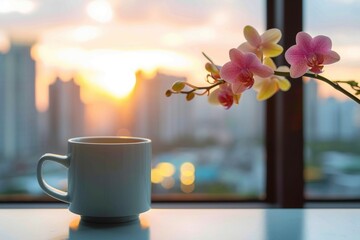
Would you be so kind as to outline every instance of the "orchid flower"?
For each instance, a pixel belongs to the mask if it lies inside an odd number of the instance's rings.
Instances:
[[[233,48],[229,52],[230,59],[231,61],[224,64],[220,71],[220,75],[222,79],[231,84],[232,90],[234,94],[239,94],[248,89],[252,87],[254,83],[254,75],[256,75],[265,78],[271,76],[274,72],[271,68],[262,64],[255,54],[251,53],[244,53],[237,49]]]
[[[251,26],[245,26],[244,31],[244,36],[247,41],[239,46],[238,49],[244,52],[252,52],[256,54],[261,61],[265,57],[275,57],[281,54],[283,50],[282,46],[277,44],[281,38],[282,35],[280,30],[274,28],[266,31],[260,36],[256,29]]]
[[[261,35],[251,26],[244,27],[244,35],[247,42],[243,43],[237,48],[233,48],[229,51],[230,61],[221,66],[217,65],[203,52],[204,56],[209,62],[204,66],[208,73],[206,77],[207,86],[197,86],[184,81],[175,83],[172,88],[167,90],[165,94],[169,97],[173,94],[185,94],[188,101],[192,100],[195,96],[208,95],[211,103],[221,104],[228,110],[234,103],[238,104],[242,92],[253,87],[257,94],[257,100],[263,100],[268,99],[280,90],[285,91],[289,90],[291,84],[285,77],[297,78],[301,76],[310,77],[326,83],[347,96],[359,104],[360,100],[356,95],[360,95],[360,85],[357,81],[351,80],[339,81],[332,81],[321,75],[324,65],[334,63],[340,60],[340,56],[336,52],[331,50],[332,44],[330,38],[321,35],[313,38],[308,34],[304,32],[299,32],[296,36],[296,44],[288,49],[285,53],[285,58],[290,65],[290,69],[286,66],[281,66],[277,68],[271,57],[275,57],[279,55],[283,52],[283,47],[277,44],[281,37],[281,31],[278,29],[270,29],[266,31]],[[356,94],[351,93],[339,84],[347,84]]]
[[[238,104],[240,99],[241,94],[234,94],[232,91],[231,85],[228,83],[226,83],[219,86],[219,87],[210,93],[209,98],[209,102],[215,104],[220,104],[226,108],[227,109],[228,109],[234,104],[232,103]]]
[[[291,85],[289,81],[284,77],[275,75],[272,75],[272,76],[265,78],[254,77],[255,81],[254,86],[253,85],[254,90],[258,92],[257,96],[257,100],[265,100],[269,98],[275,94],[279,89],[283,91],[288,91]],[[273,62],[271,58],[265,58],[264,60],[264,64],[268,66],[275,71],[275,70],[281,72],[289,72],[289,68],[286,66],[281,66],[277,68],[276,67],[275,63]]]
[[[313,38],[308,34],[304,32],[299,32],[296,36],[296,45],[292,46],[285,53],[285,58],[290,65],[290,76],[293,78],[297,78],[303,76],[309,69],[312,73],[317,74],[322,73],[323,65],[334,63],[340,60],[340,56],[336,52],[331,50],[332,44],[330,38],[320,35]]]

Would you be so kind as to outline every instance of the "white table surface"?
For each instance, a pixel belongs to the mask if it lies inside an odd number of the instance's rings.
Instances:
[[[79,216],[72,213],[65,209],[28,208],[22,209],[15,208],[11,209],[0,209],[0,240],[21,240],[32,239],[61,240],[65,239],[88,240],[96,239],[103,240],[111,239],[150,240],[187,240],[191,239],[198,240],[206,239],[215,240],[235,239],[240,240],[248,239],[255,240],[304,240],[323,240],[360,239],[360,209],[236,209],[153,209],[140,215],[140,221],[119,225],[93,224],[87,224],[81,221]]]

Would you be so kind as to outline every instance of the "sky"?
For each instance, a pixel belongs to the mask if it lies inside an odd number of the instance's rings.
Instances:
[[[159,68],[168,73],[187,77],[191,82],[201,83],[204,79],[203,65],[205,60],[200,53],[204,51],[217,63],[221,65],[228,61],[228,50],[241,44],[244,40],[242,33],[243,26],[250,24],[261,32],[265,31],[265,1],[261,0],[147,0],[62,0],[0,0],[0,50],[6,51],[7,42],[34,44],[32,53],[39,65],[38,78],[41,88],[38,84],[38,92],[45,93],[38,102],[46,110],[46,91],[48,84],[52,84],[54,72],[69,75],[82,70],[82,76],[102,76],[97,79],[88,77],[88,84],[108,88],[120,87],[113,82],[105,83],[104,71],[109,79],[128,71],[133,72],[138,68],[149,70]],[[360,79],[360,13],[360,0],[304,0],[305,13],[304,30],[314,36],[321,34],[329,36],[333,41],[333,47],[341,56],[341,60],[338,64],[326,67],[324,75],[332,79]],[[322,96],[338,95],[324,86],[320,88]],[[99,59],[108,66],[102,68]],[[129,77],[129,82],[134,81]]]

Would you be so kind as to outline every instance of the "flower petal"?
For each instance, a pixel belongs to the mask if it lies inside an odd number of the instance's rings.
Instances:
[[[257,48],[261,43],[261,38],[259,34],[256,29],[249,25],[244,27],[244,34],[245,38],[251,46],[255,47]]]
[[[241,94],[236,94],[232,97],[234,97],[234,102],[235,104],[239,104],[240,98],[241,98]]]
[[[229,54],[230,60],[236,65],[242,68],[243,67],[247,64],[244,63],[246,62],[245,57],[245,53],[241,52],[241,51],[235,48],[231,48],[233,49],[230,49]]]
[[[263,82],[267,80],[267,78],[263,78],[256,76],[254,76],[254,83],[252,88],[257,92],[259,92],[262,87],[263,83]]]
[[[275,57],[280,55],[283,51],[283,47],[275,43],[267,43],[263,45],[263,52],[264,56],[269,57]]]
[[[296,36],[296,42],[299,48],[306,52],[308,52],[312,51],[312,37],[308,34],[305,32],[298,32]]]
[[[240,94],[246,90],[248,88],[244,86],[241,82],[237,81],[238,82],[235,82],[231,84],[232,90],[232,92],[236,95]]]
[[[220,88],[218,88],[216,89],[210,93],[210,94],[208,98],[208,102],[212,104],[220,104],[218,97],[219,91],[220,93]]]
[[[314,37],[312,41],[312,50],[317,53],[326,53],[331,49],[332,45],[331,39],[329,37],[320,35],[315,37]]]
[[[271,58],[267,57],[265,57],[263,61],[263,64],[269,67],[274,70],[276,70],[276,66],[274,62]]]
[[[247,65],[246,67],[254,74],[264,78],[271,76],[274,72],[271,68],[262,64],[261,63],[259,59],[255,55],[251,53],[247,53],[246,55],[245,53],[245,60]]]
[[[239,67],[232,62],[229,62],[224,64],[220,71],[220,77],[226,81],[231,83],[235,81],[239,74],[240,69],[239,68]]]
[[[306,73],[308,69],[306,62],[299,62],[291,65],[290,70],[290,75],[292,78],[296,78],[300,77]]]
[[[298,62],[303,61],[305,62],[306,60],[304,52],[296,45],[295,45],[291,47],[285,52],[285,58],[287,62],[291,65]]]
[[[261,36],[262,42],[263,43],[278,43],[281,38],[282,34],[280,30],[275,28],[265,31]]]
[[[237,49],[243,52],[251,52],[256,53],[256,49],[247,42],[245,42],[243,43],[237,47]]]
[[[327,64],[331,64],[336,62],[340,60],[340,56],[338,55],[339,54],[333,51],[329,51],[328,53],[323,56],[324,58],[324,62],[322,63]]]
[[[261,66],[257,66],[250,69],[254,74],[260,77],[267,78],[265,77],[269,77],[274,74],[274,72],[270,67],[263,65],[259,65]]]
[[[264,78],[267,77],[272,76],[270,75],[274,74],[274,70],[273,70],[269,67],[262,64],[255,54],[251,53],[247,53],[243,55],[245,56],[245,58],[246,68],[247,68],[254,74]]]
[[[260,90],[257,95],[257,99],[261,101],[261,100],[265,100],[269,98],[275,94],[278,90],[278,87],[276,82],[271,80],[272,79],[267,79],[267,81],[264,81]]]
[[[277,78],[277,83],[279,88],[283,91],[288,91],[290,89],[291,85],[290,81],[285,78]]]
[[[289,72],[289,67],[287,66],[279,66],[277,69],[277,71],[282,72]]]

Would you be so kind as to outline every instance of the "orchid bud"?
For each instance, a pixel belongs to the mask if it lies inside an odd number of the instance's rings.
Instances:
[[[179,82],[175,82],[172,87],[172,90],[176,92],[180,92],[185,87],[185,83],[180,81]]]
[[[166,97],[170,97],[172,94],[171,90],[167,90],[165,93]]]
[[[195,96],[194,92],[191,92],[186,95],[186,99],[187,101],[191,101]]]
[[[205,65],[205,69],[209,72],[211,73],[212,77],[214,77],[216,79],[220,78],[219,70],[217,66],[213,64],[209,63],[206,63]]]

